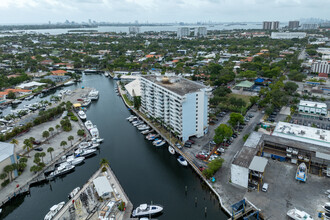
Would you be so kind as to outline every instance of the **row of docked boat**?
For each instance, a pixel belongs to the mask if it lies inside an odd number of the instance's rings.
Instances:
[[[141,120],[136,116],[132,115],[127,118],[126,119],[133,124],[133,126],[137,127],[138,130],[141,131],[142,134],[147,135],[146,138],[147,140],[152,141],[153,145],[157,147],[160,147],[166,144],[166,141],[159,138],[158,139],[159,135],[158,135],[151,133],[152,131],[149,126],[145,124],[143,120]]]
[[[98,129],[96,125],[92,125],[94,124],[89,120],[87,120],[84,124],[86,128],[90,133],[92,137],[92,141],[94,141],[95,143],[95,141],[99,143],[103,141],[103,139],[99,137],[99,133]]]

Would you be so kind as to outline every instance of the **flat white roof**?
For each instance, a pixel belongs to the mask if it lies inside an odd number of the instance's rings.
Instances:
[[[100,197],[107,195],[113,192],[113,190],[108,180],[105,176],[100,176],[102,177],[95,178],[93,181],[93,183],[97,192]]]
[[[330,148],[330,131],[317,128],[316,128],[305,126],[283,122],[278,122],[278,123],[274,130],[272,134],[273,136],[284,137],[288,139],[295,140],[302,142],[308,143],[325,147]]]
[[[268,159],[264,158],[265,157],[254,156],[254,157],[250,164],[249,169],[255,171],[260,172],[264,172],[266,166],[268,162]]]
[[[22,88],[28,87],[39,86],[46,85],[46,83],[42,83],[33,81],[32,82],[26,83],[21,84],[15,87]]]
[[[263,134],[258,132],[255,132],[255,131],[251,133],[248,138],[244,144],[244,147],[256,148],[258,145],[261,139]]]
[[[0,162],[1,162],[9,157],[14,154],[14,144],[7,143],[3,142],[0,142]]]
[[[326,103],[314,102],[310,101],[300,100],[299,106],[313,107],[318,108],[327,108],[327,107]]]
[[[136,96],[141,96],[140,81],[141,80],[137,79],[131,82],[126,85],[125,84],[125,88],[130,95],[131,97]],[[133,93],[134,90],[134,95]]]

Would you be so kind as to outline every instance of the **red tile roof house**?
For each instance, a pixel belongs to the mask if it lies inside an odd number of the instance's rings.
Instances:
[[[44,60],[39,63],[42,65],[51,65],[55,62],[53,60],[47,59],[48,60]]]
[[[1,92],[0,93],[0,100],[2,100],[6,99],[6,96],[10,93],[8,92],[13,92],[16,96],[17,97],[23,96],[24,95],[31,94],[32,92],[31,90],[17,89],[6,89],[5,91]]]

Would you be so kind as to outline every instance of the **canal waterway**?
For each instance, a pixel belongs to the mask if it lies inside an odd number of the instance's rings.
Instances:
[[[31,194],[16,200],[9,205],[5,206],[1,218],[10,220],[25,219],[43,219],[51,206],[67,199],[67,195],[77,186],[82,186],[99,167],[100,158],[106,158],[128,196],[135,207],[142,203],[160,204],[164,206],[164,213],[157,219],[188,219],[192,220],[209,219],[229,219],[219,207],[219,203],[216,198],[190,167],[183,167],[177,162],[176,157],[170,154],[166,147],[156,148],[134,127],[125,119],[131,114],[120,97],[116,95],[115,90],[116,82],[101,75],[88,75],[83,77],[83,82],[66,88],[73,89],[84,86],[95,88],[100,91],[100,97],[98,101],[92,103],[87,112],[87,118],[97,125],[101,137],[106,139],[100,147],[99,154],[87,160],[72,173],[62,178],[58,178],[50,183],[31,188]],[[208,212],[205,216],[205,206]]]

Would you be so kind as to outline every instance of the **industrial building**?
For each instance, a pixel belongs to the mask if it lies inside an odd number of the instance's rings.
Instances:
[[[13,144],[2,142],[0,142],[0,172],[3,172],[4,167],[5,167],[12,164],[17,163],[17,158],[15,150],[15,145]],[[18,176],[18,173],[16,169],[13,173],[12,171],[12,179]],[[1,182],[3,182],[2,180]]]
[[[180,27],[182,28],[178,28],[177,33],[177,37],[179,38],[186,37],[190,35],[190,29],[187,27]]]
[[[171,128],[173,133],[176,133],[178,137],[185,141],[189,139],[192,136],[202,137],[208,130],[208,110],[209,94],[211,89],[203,85],[187,79],[176,76],[169,77],[149,75],[149,76],[141,76],[141,111],[145,113],[150,118],[156,119],[161,123]]]
[[[321,103],[317,102],[307,101],[301,100],[299,103],[298,107],[298,111],[303,113],[307,113],[311,114],[320,115],[326,116],[327,114],[327,105],[325,103]]]
[[[247,188],[250,186],[260,187],[263,181],[263,178],[267,163],[267,158],[284,162],[288,162],[297,165],[304,162],[307,166],[308,172],[314,174],[321,176],[330,176],[330,131],[316,128],[283,122],[279,122],[275,128],[271,135],[256,132],[252,132],[239,153],[235,156],[231,166],[231,179],[232,183]]]
[[[272,32],[271,34],[271,38],[274,39],[287,39],[300,38],[298,39],[304,38],[306,37],[306,33],[304,32]]]
[[[279,28],[279,21],[264,21],[263,24],[263,30],[278,30]]]

